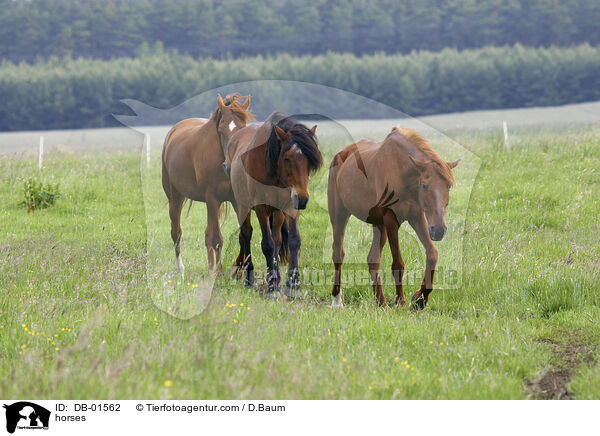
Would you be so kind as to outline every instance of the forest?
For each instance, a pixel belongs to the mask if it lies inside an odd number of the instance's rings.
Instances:
[[[569,46],[585,43],[596,45],[600,42],[600,3],[596,0],[403,0],[255,0],[251,2],[236,0],[53,0],[0,0],[0,59],[31,62],[40,57],[60,56],[108,58],[119,56],[135,56],[144,44],[162,43],[165,48],[194,56],[221,58],[286,53],[293,55],[314,55],[332,52],[360,55],[382,52],[387,54],[408,53],[414,50],[439,51],[446,47],[465,49],[519,44],[532,47]]]
[[[329,53],[315,56],[292,56],[288,54],[221,60],[193,57],[162,50],[160,46],[146,51],[135,58],[118,58],[110,60],[57,58],[30,63],[3,63],[0,67],[0,130],[103,127],[117,124],[111,114],[128,113],[120,99],[135,99],[158,108],[171,108],[205,91],[236,82],[267,79],[293,80],[325,85],[365,96],[403,111],[412,116],[473,110],[556,105],[586,101],[600,100],[600,48],[585,44],[572,48],[491,47],[469,50],[445,49],[439,52],[423,51],[392,55],[378,54],[361,56]],[[340,106],[344,102],[332,101],[332,105]],[[303,98],[297,95],[280,98]]]
[[[159,108],[171,108],[204,91],[240,81],[278,79],[321,84],[362,95],[414,116],[472,110],[556,105],[600,99],[600,2],[596,0],[317,0],[313,1],[295,0],[172,0],[0,0],[0,130],[104,127],[117,124],[111,114],[127,112],[120,99],[134,99]],[[262,92],[273,91],[264,83]],[[382,116],[374,113],[363,117]]]

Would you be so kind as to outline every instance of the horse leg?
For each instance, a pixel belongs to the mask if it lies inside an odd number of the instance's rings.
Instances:
[[[245,220],[250,218],[246,216],[240,225],[239,230],[238,236],[239,248],[239,252],[232,266],[231,271],[231,278],[238,278],[242,273],[242,269],[244,264],[245,256],[245,252],[244,243],[245,239],[243,233],[242,233]],[[237,217],[237,210],[238,208],[234,198],[229,199],[235,211]],[[250,225],[250,233],[252,230]]]
[[[437,249],[431,240],[429,234],[427,222],[423,213],[420,216],[409,220],[410,225],[412,226],[426,251],[426,265],[424,277],[420,290],[416,292],[412,299],[412,305],[413,309],[423,309],[426,305],[428,301],[428,298],[433,289],[433,280],[438,257],[438,253]]]
[[[298,228],[298,222],[299,214],[294,217],[287,217],[288,233],[289,260],[288,277],[286,285],[285,293],[288,298],[294,298],[301,297],[299,286],[298,256],[301,245],[301,240]]]
[[[276,274],[277,286],[278,288],[280,283],[281,279],[279,268],[279,255],[282,243],[282,226],[285,220],[285,215],[279,210],[273,211],[273,221],[271,229],[271,232],[274,244],[274,269]]]
[[[169,214],[171,222],[171,236],[174,244],[177,266],[177,267],[183,278],[184,275],[184,264],[183,264],[180,250],[180,246],[182,233],[180,222],[183,203],[185,199],[179,192],[172,188],[169,198]]]
[[[221,213],[221,208],[223,207],[223,203],[219,201],[217,210],[216,215],[217,216],[216,223],[216,229],[213,240],[213,245],[215,253],[216,269],[219,274],[223,274],[222,259],[222,255],[223,243],[224,239],[220,229],[220,225],[219,220]]]
[[[388,236],[390,249],[392,256],[392,276],[394,277],[396,292],[395,304],[405,306],[406,302],[403,292],[403,286],[402,281],[405,268],[405,264],[402,258],[399,246],[398,232],[399,226],[398,220],[392,211],[388,211],[383,217],[387,235]]]
[[[337,208],[330,208],[330,218],[333,229],[332,258],[335,267],[334,278],[334,282],[332,288],[332,307],[343,307],[343,297],[341,285],[342,273],[342,267],[345,255],[343,246],[345,231],[350,215],[345,209]]]
[[[251,239],[253,230],[251,224],[251,212],[249,212],[246,217],[240,229],[240,253],[242,258],[241,265],[244,286],[254,286],[254,268],[251,255]]]
[[[266,295],[268,297],[278,297],[278,288],[276,268],[277,261],[275,249],[275,244],[272,235],[269,220],[269,212],[265,205],[255,206],[256,214],[260,225],[262,234],[261,247],[267,263],[267,281],[268,289]]]
[[[205,233],[205,243],[207,251],[208,261],[208,268],[211,273],[219,271],[220,265],[220,252],[223,242],[223,238],[220,231],[219,222],[219,212],[221,204],[211,193],[207,193],[206,197],[207,213],[207,227]]]
[[[244,263],[244,236],[242,235],[242,231],[241,226],[238,237],[239,247],[239,252],[232,266],[232,270],[231,277],[234,278],[238,277],[238,276],[242,270],[242,267]]]
[[[382,250],[386,242],[387,236],[386,228],[381,224],[373,225],[373,239],[370,251],[367,258],[374,294],[378,304],[383,307],[387,307],[387,305],[382,287],[380,270],[381,254]]]
[[[223,236],[220,229],[220,225],[218,221],[217,222],[215,239],[213,241],[215,249],[216,270],[219,274],[223,274],[222,257],[223,240]],[[220,212],[221,205],[219,205],[219,211],[216,213],[219,214]]]

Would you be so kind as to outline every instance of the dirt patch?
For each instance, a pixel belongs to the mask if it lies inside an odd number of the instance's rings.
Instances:
[[[529,390],[535,398],[546,399],[573,399],[572,395],[568,390],[568,384],[575,369],[582,364],[591,365],[595,363],[593,356],[593,349],[585,345],[570,343],[558,343],[551,340],[545,340],[541,342],[548,344],[551,348],[557,362],[555,366],[542,375],[542,377],[538,380],[527,383]]]

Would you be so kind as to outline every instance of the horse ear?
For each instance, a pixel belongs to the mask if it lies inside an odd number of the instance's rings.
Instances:
[[[425,161],[415,159],[413,156],[409,155],[409,157],[412,162],[415,166],[419,172],[421,172],[425,169],[426,163]]]
[[[226,106],[225,105],[222,98],[220,94],[217,94],[217,103],[219,108],[222,109]]]
[[[248,95],[245,102],[243,103],[242,108],[245,110],[247,110],[250,104],[251,98],[251,97],[252,96]]]
[[[286,132],[282,129],[276,125],[274,127],[277,135],[280,141],[283,142],[287,141],[288,138],[289,140],[290,134],[287,132]]]
[[[448,166],[452,169],[456,167],[460,162],[460,159],[457,160],[453,162],[447,162]]]
[[[314,125],[310,130],[313,135],[313,137],[316,133],[317,125]]]

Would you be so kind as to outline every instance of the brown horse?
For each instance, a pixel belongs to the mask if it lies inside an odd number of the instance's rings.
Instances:
[[[293,298],[297,296],[299,284],[298,257],[301,242],[298,226],[299,210],[306,208],[309,200],[308,182],[310,173],[319,169],[322,164],[322,156],[319,150],[315,134],[316,126],[310,129],[295,120],[280,113],[275,112],[263,123],[247,126],[234,134],[228,144],[228,152],[231,164],[231,182],[236,202],[236,210],[241,228],[240,243],[244,253],[237,262],[243,273],[245,284],[252,285],[254,280],[250,246],[252,230],[250,224],[251,209],[255,211],[262,231],[261,247],[267,263],[267,297],[277,297],[279,293],[279,263],[282,246],[287,243],[289,250],[289,260],[288,279],[285,291],[287,296]],[[287,242],[283,239],[287,232]]]
[[[446,233],[445,214],[449,199],[449,190],[455,182],[452,171],[459,161],[449,163],[443,160],[422,137],[412,130],[395,127],[383,142],[363,140],[344,148],[334,156],[330,169],[328,188],[328,206],[333,232],[333,258],[335,273],[332,291],[332,306],[342,306],[341,274],[344,256],[343,243],[345,230],[350,214],[373,225],[373,242],[367,259],[376,300],[380,306],[387,306],[382,287],[380,272],[381,253],[388,237],[392,256],[392,273],[395,280],[396,292],[395,304],[405,305],[402,282],[405,267],[399,247],[398,228],[406,219],[413,228],[426,251],[426,266],[424,278],[420,289],[412,298],[413,308],[423,309],[433,288],[433,280],[438,253],[433,241],[441,240]]]
[[[235,95],[226,96],[225,101],[218,95],[217,102],[218,106],[209,119],[192,118],[183,120],[172,127],[165,139],[162,156],[162,179],[163,187],[169,201],[169,212],[171,223],[171,234],[174,244],[178,268],[183,276],[184,267],[180,253],[181,231],[180,219],[183,204],[186,199],[205,202],[207,206],[207,225],[205,237],[210,272],[222,271],[221,254],[223,239],[218,222],[222,203],[226,201],[234,202],[231,185],[222,167],[224,146],[234,133],[245,126],[248,121],[254,119],[248,109],[250,102],[249,96],[240,104],[242,97]]]

